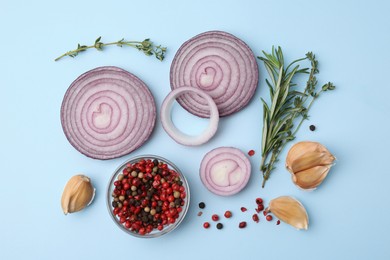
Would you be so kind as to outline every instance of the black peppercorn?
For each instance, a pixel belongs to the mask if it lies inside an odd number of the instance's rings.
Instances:
[[[118,205],[119,204],[115,201],[114,202],[113,200],[112,205],[115,209]]]
[[[178,198],[177,197],[174,201],[175,205],[180,206],[181,205],[182,199]]]
[[[159,163],[157,159],[154,159],[153,162],[154,166],[158,166],[158,162]]]
[[[217,229],[222,229],[223,228],[223,224],[221,223],[219,223],[216,225]]]
[[[315,131],[316,127],[314,125],[310,125],[309,128],[311,131]]]
[[[200,202],[199,204],[199,208],[202,209],[204,209],[206,205],[205,204],[204,202]]]

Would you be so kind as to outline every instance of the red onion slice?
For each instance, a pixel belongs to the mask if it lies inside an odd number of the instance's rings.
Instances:
[[[209,191],[218,195],[225,196],[234,195],[243,189],[247,184],[249,180],[251,172],[251,165],[249,160],[241,150],[231,147],[219,147],[207,153],[202,160],[200,168],[200,177],[202,182]]]
[[[254,94],[258,83],[258,67],[255,56],[251,50],[243,41],[228,33],[219,31],[210,31],[198,35],[185,42],[179,49],[176,54],[171,65],[170,76],[171,88],[174,89],[184,86],[192,86],[201,89],[211,96],[217,105],[220,116],[226,116],[238,111],[247,105]],[[195,115],[202,117],[209,117],[209,112],[206,102],[192,93],[181,96],[178,101],[186,110]]]
[[[120,157],[133,151],[142,145],[149,137],[154,127],[156,118],[156,109],[153,97],[147,86],[138,78],[132,74],[122,69],[115,67],[100,67],[89,71],[78,77],[70,86],[65,94],[61,109],[61,121],[64,133],[71,144],[79,151],[89,157],[97,159],[110,159]]]
[[[180,87],[170,92],[164,100],[161,107],[161,119],[162,125],[165,130],[176,142],[184,145],[193,146],[199,145],[204,143],[211,139],[217,131],[219,120],[219,116],[218,109],[215,103],[211,97],[201,90],[197,88],[189,87]],[[201,98],[203,98],[209,107],[210,114],[210,118],[208,126],[200,135],[196,136],[187,135],[176,128],[172,121],[171,116],[171,110],[173,103],[177,97],[189,92],[197,94]]]

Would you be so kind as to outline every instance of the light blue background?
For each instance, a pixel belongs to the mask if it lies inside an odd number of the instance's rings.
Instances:
[[[40,1],[0,0],[0,148],[0,195],[1,203],[0,226],[0,259],[171,259],[390,259],[389,188],[389,95],[388,64],[390,57],[389,15],[390,5],[388,1],[308,1],[229,1]],[[134,153],[115,160],[105,161],[92,160],[77,152],[67,141],[62,131],[59,113],[63,96],[70,83],[83,72],[102,65],[119,66],[139,76],[153,92],[158,108],[169,91],[169,68],[175,52],[182,43],[196,34],[212,29],[225,30],[243,39],[257,55],[275,45],[283,46],[287,61],[301,57],[308,51],[315,52],[320,62],[319,82],[333,81],[338,90],[323,95],[313,107],[310,121],[304,124],[296,141],[309,140],[322,142],[337,156],[338,162],[320,189],[310,193],[299,190],[292,184],[289,173],[282,167],[286,152],[281,155],[282,159],[265,189],[261,189],[261,179],[259,171],[262,112],[260,98],[268,95],[265,85],[265,68],[260,64],[260,85],[250,104],[242,111],[221,120],[217,135],[208,143],[199,147],[186,147],[176,144],[163,130],[159,121],[150,140]],[[105,189],[110,176],[117,166],[130,157],[152,152],[172,160],[185,172],[191,186],[192,204],[185,220],[176,231],[159,239],[147,240],[130,237],[114,225],[107,212],[105,201]],[[199,163],[206,152],[218,146],[234,146],[246,151],[254,149],[258,152],[251,159],[253,173],[247,188],[236,196],[220,197],[212,194],[205,189],[198,176]],[[278,226],[263,220],[257,225],[250,220],[256,197],[263,197],[267,201],[282,194],[296,196],[306,207],[310,217],[310,226],[307,232],[297,231],[284,223]],[[53,59],[76,45],[92,43],[100,35],[103,41],[115,41],[124,37],[129,40],[141,40],[147,37],[168,47],[167,59],[161,63],[132,49],[111,47],[101,52],[90,50],[74,59],[66,58],[56,63]],[[67,216],[62,215],[60,199],[65,182],[79,171],[91,177],[97,191],[95,202],[85,211]],[[222,214],[227,208],[235,213],[222,231],[202,229],[202,223],[214,213]],[[186,131],[190,131],[188,120],[193,120],[195,132],[203,128],[205,123],[176,106],[173,112],[176,124]],[[199,201],[206,201],[207,209],[201,217],[197,216]],[[248,229],[238,230],[237,222],[248,220]],[[312,132],[308,130],[309,124],[315,124],[319,130]],[[240,213],[240,206],[246,206],[251,212]]]

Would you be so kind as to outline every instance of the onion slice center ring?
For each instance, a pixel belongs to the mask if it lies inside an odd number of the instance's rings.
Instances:
[[[217,130],[219,121],[219,114],[217,106],[212,98],[206,93],[200,89],[192,87],[186,86],[182,86],[184,87],[177,88],[171,91],[164,100],[161,107],[161,119],[162,125],[167,134],[178,143],[189,146],[193,146],[200,145],[207,142],[209,140],[214,136]],[[177,97],[185,93],[189,93],[189,92],[197,94],[201,97],[206,101],[210,111],[209,123],[207,127],[200,135],[194,136],[186,134],[179,130],[174,124],[171,117],[171,111],[173,104]]]
[[[251,173],[251,165],[249,160],[241,150],[233,147],[218,147],[207,153],[202,160],[200,167],[200,177],[202,182],[207,189],[213,193],[222,196],[228,196],[233,195],[241,191],[248,183]]]

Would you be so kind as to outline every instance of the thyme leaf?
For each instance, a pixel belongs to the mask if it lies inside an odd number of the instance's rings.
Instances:
[[[115,45],[119,47],[127,46],[135,48],[144,53],[145,55],[150,56],[154,55],[158,60],[162,61],[165,57],[165,53],[167,48],[160,45],[155,45],[150,39],[146,39],[143,41],[127,41],[123,38],[120,40],[115,42],[103,43],[100,36],[95,41],[93,45],[88,46],[86,45],[82,45],[78,44],[76,49],[67,52],[56,58],[55,61],[57,61],[64,57],[68,56],[73,58],[76,57],[79,53],[93,48],[99,51],[103,51],[104,47],[112,45]]]
[[[271,173],[275,168],[279,156],[287,143],[295,139],[296,135],[304,120],[309,118],[309,111],[314,101],[319,97],[322,92],[334,90],[335,86],[330,81],[319,89],[316,75],[319,73],[318,65],[318,61],[312,52],[308,52],[305,57],[295,60],[285,67],[283,53],[281,47],[275,49],[273,46],[271,54],[263,51],[264,57],[258,57],[264,64],[269,76],[269,80],[266,79],[266,83],[269,89],[271,103],[267,104],[265,100],[261,99],[263,106],[263,118],[262,141],[261,145],[262,157],[260,169],[263,175],[263,180],[262,187],[264,188],[266,182],[269,178]],[[293,82],[294,77],[299,74],[308,74],[308,78],[305,88],[300,92],[299,86]],[[310,61],[311,67],[300,69],[300,63],[306,60]],[[293,125],[295,121],[299,121],[297,125]]]

